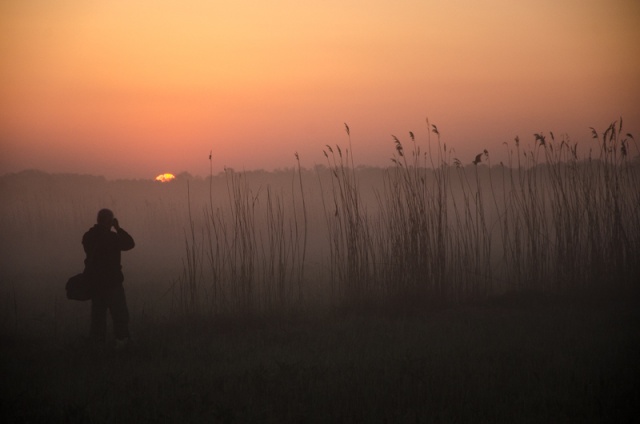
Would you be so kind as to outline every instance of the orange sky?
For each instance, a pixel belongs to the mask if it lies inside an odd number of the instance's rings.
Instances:
[[[139,1],[45,0],[5,0],[0,5],[0,174],[34,168],[52,172],[90,173],[113,178],[152,178],[161,172],[209,174],[208,151],[213,150],[214,173],[226,166],[241,169],[292,167],[296,150],[305,167],[324,162],[324,144],[347,144],[343,122],[351,126],[356,163],[386,165],[394,151],[391,133],[406,140],[411,130],[422,140],[426,135],[425,118],[438,125],[443,139],[463,162],[470,162],[477,152],[487,147],[497,158],[502,144],[517,135],[527,142],[535,131],[569,133],[572,140],[590,144],[590,125],[602,130],[622,114],[627,129],[640,139],[640,4],[635,0],[447,0],[326,0],[321,2],[174,0]]]

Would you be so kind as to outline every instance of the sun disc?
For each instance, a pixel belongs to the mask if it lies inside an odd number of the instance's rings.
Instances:
[[[172,181],[175,177],[173,174],[169,173],[165,173],[157,176],[155,179],[157,181],[164,183]]]

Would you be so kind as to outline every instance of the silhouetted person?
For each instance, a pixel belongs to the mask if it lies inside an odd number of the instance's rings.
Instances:
[[[91,302],[91,324],[90,331],[91,339],[98,342],[106,341],[107,310],[109,310],[112,318],[117,347],[128,343],[130,334],[128,328],[129,316],[123,284],[124,278],[121,265],[121,252],[132,249],[135,244],[133,239],[119,224],[112,211],[108,209],[103,209],[98,212],[96,224],[83,235],[82,243],[86,254],[85,265],[85,273],[94,284],[94,289]],[[111,231],[112,226],[116,232]]]

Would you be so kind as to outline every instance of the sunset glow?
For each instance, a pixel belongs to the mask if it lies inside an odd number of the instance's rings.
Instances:
[[[313,3],[284,0],[273,1],[214,2],[202,0],[81,2],[36,0],[27,2],[9,1],[0,5],[1,50],[0,76],[0,174],[33,168],[51,172],[91,173],[114,178],[143,178],[164,167],[197,175],[208,174],[210,150],[214,169],[272,169],[293,166],[293,152],[299,152],[303,167],[323,163],[322,148],[327,144],[347,143],[343,122],[350,125],[356,164],[387,165],[393,152],[392,134],[404,139],[411,130],[422,143],[427,139],[426,118],[437,124],[444,140],[460,158],[470,162],[481,149],[498,152],[517,135],[527,141],[534,132],[568,133],[574,141],[590,143],[589,125],[604,130],[609,123],[623,115],[627,131],[640,134],[640,53],[639,4],[636,0],[539,1],[439,1],[335,0]]]

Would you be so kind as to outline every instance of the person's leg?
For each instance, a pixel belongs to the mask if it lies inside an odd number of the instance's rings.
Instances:
[[[90,337],[93,341],[100,342],[105,342],[106,338],[106,331],[107,301],[106,296],[102,293],[95,293],[92,298],[91,303],[91,318]]]
[[[126,302],[126,297],[123,285],[119,285],[111,291],[110,302],[110,310],[113,322],[115,336],[116,340],[122,340],[130,337],[128,325],[129,323],[129,314]]]

